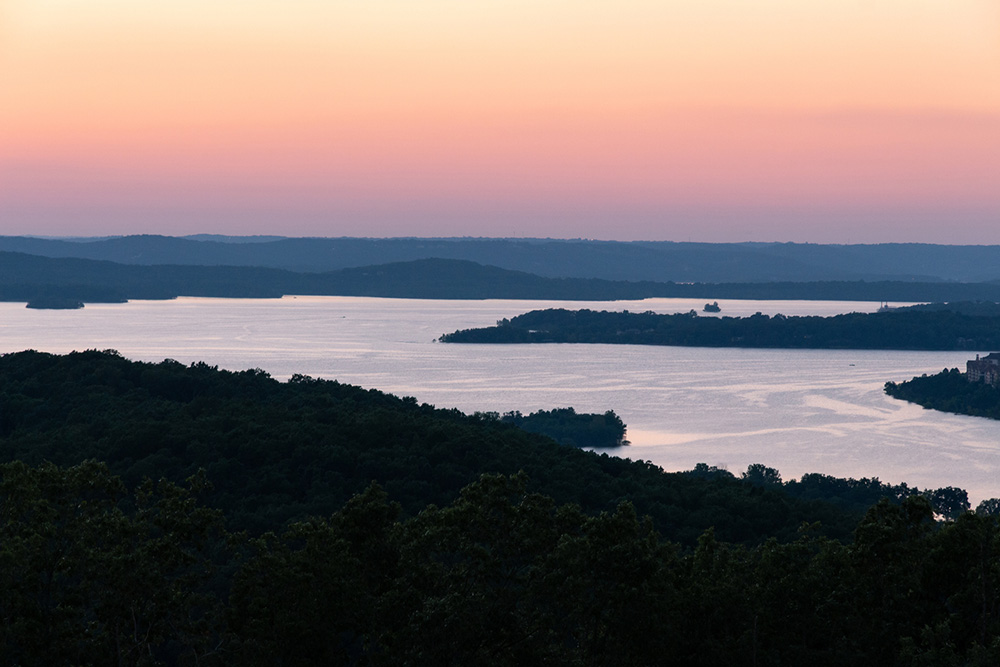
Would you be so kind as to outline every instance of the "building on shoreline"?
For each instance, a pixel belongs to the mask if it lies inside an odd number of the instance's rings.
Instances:
[[[975,360],[971,360],[967,361],[967,380],[970,382],[982,382],[995,387],[1000,385],[1000,353],[995,352],[981,358],[978,354]]]

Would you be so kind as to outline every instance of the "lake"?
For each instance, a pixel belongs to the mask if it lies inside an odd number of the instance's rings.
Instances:
[[[653,299],[626,302],[446,301],[338,297],[286,297],[282,299],[209,299],[201,298],[90,305],[78,311],[37,311],[15,303],[0,303],[0,351],[39,350],[58,353],[87,349],[116,349],[130,359],[154,361],[170,358],[186,363],[201,361],[229,369],[262,368],[281,380],[300,373],[416,397],[419,401],[466,411],[530,411],[570,406],[589,413],[614,409],[628,425],[631,446],[615,452],[631,458],[649,460],[668,470],[690,469],[700,461],[738,473],[755,461],[779,469],[786,480],[810,472],[878,479],[924,487],[958,486],[967,490],[973,502],[1000,495],[1000,422],[935,412],[889,398],[882,393],[882,384],[965,364],[968,353],[829,350],[770,350],[562,344],[509,346],[441,344],[434,339],[455,329],[489,325],[532,309],[553,307],[669,312],[700,311],[705,299]],[[723,315],[771,314],[816,315],[875,311],[878,303],[722,300]]]

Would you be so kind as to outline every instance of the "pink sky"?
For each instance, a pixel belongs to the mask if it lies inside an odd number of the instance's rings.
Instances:
[[[735,0],[590,2],[317,0],[139,3],[129,0],[0,0],[0,234],[68,234],[191,233],[398,236],[537,236],[667,240],[1000,243],[1000,4],[993,0],[837,0]]]

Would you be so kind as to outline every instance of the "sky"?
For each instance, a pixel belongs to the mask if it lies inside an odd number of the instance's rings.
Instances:
[[[273,234],[293,236],[468,236],[731,241],[1000,243],[1000,0],[328,0],[0,0],[0,234],[95,236],[121,234]]]

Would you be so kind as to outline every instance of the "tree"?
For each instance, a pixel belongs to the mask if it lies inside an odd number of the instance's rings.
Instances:
[[[759,463],[748,465],[747,471],[742,474],[742,479],[753,484],[762,486],[771,485],[780,485],[782,481],[780,473],[777,469],[771,468]]]
[[[970,510],[970,505],[967,492],[960,488],[948,486],[934,490],[929,493],[929,498],[936,512],[951,520],[955,520],[962,514]]]
[[[389,502],[383,490],[373,483],[366,491],[350,499],[344,508],[326,520],[317,518],[292,524],[280,536],[270,533],[251,541],[251,554],[234,579],[230,607],[230,626],[236,638],[233,653],[243,665],[314,665],[351,664],[367,651],[376,655],[380,652],[379,627],[390,627],[399,620],[394,614],[380,614],[380,598],[394,583],[399,557],[399,505]]]
[[[985,499],[978,504],[975,511],[976,515],[993,516],[1000,515],[1000,499],[996,498],[992,498],[990,499]]]
[[[223,543],[219,513],[198,506],[195,496],[205,486],[201,477],[190,480],[187,488],[168,483],[145,482],[134,494],[128,494],[120,479],[110,474],[105,465],[90,461],[65,469],[46,463],[34,469],[18,462],[0,465],[0,606],[2,649],[7,664],[103,664],[136,665],[175,661],[183,655],[205,663],[220,645],[219,608],[205,588],[214,569],[213,559]]]
[[[851,547],[852,575],[841,582],[841,594],[852,602],[844,611],[848,636],[855,644],[856,650],[878,664],[892,664],[896,657],[901,638],[918,636],[921,629],[941,606],[939,601],[929,596],[925,580],[932,536],[936,527],[931,504],[926,497],[914,494],[898,505],[884,499],[870,509],[855,532],[855,540]]]

